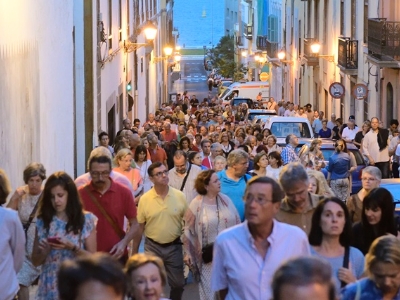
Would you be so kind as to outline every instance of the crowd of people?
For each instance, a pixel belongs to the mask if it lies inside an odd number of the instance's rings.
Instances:
[[[61,170],[48,176],[42,163],[31,163],[23,171],[24,185],[15,189],[12,195],[7,173],[0,169],[0,204],[6,204],[8,209],[0,207],[0,300],[29,299],[29,287],[38,283],[36,299],[162,299],[165,285],[169,285],[169,300],[182,299],[185,285],[185,264],[189,269],[198,286],[200,299],[252,299],[338,299],[340,294],[343,299],[400,299],[400,244],[392,194],[380,186],[381,179],[389,177],[391,165],[394,178],[400,152],[397,128],[382,129],[376,117],[365,123],[359,131],[352,116],[345,128],[334,115],[329,122],[323,119],[323,112],[313,112],[310,105],[300,108],[292,103],[268,101],[279,114],[304,117],[311,119],[316,135],[331,138],[336,135],[335,150],[326,167],[321,149],[321,139],[315,139],[306,153],[299,157],[296,150],[299,140],[294,134],[286,136],[286,145],[277,145],[277,138],[267,129],[245,123],[246,105],[238,107],[223,106],[214,98],[200,101],[184,93],[175,103],[165,104],[145,121],[125,119],[121,130],[111,139],[105,131],[99,134],[99,146],[93,149],[87,162],[87,172],[75,179]],[[345,148],[348,142],[354,142],[368,159],[370,165],[361,172],[362,188],[357,194],[350,195],[351,185],[350,175],[356,167],[354,156]],[[327,171],[327,179],[321,171],[324,167]]]

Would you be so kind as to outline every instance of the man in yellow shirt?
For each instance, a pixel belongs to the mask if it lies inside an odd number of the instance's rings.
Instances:
[[[171,300],[180,300],[182,297],[184,284],[182,243],[180,237],[183,231],[183,218],[187,208],[187,204],[185,196],[182,192],[169,186],[168,169],[160,162],[156,162],[149,166],[148,173],[150,178],[154,185],[151,189],[142,196],[138,208],[137,218],[139,225],[139,229],[138,236],[142,236],[144,230],[145,238],[145,242],[144,247],[145,253],[152,253],[158,256],[163,260],[168,276],[168,282],[171,288],[170,297]],[[135,239],[133,249],[137,251],[140,241]]]

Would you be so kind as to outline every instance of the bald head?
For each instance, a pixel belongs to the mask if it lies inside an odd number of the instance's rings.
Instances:
[[[140,143],[140,138],[138,134],[133,132],[129,130],[128,129],[125,133],[125,137],[128,139],[129,145],[131,149],[135,149]]]

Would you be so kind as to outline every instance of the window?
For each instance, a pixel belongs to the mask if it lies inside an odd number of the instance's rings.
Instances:
[[[118,10],[119,8],[118,13],[118,25],[119,29],[118,38],[119,41],[122,41],[122,0],[119,0],[118,6],[119,4]]]
[[[129,0],[126,0],[126,4],[127,8],[126,12],[127,12],[126,26],[126,30],[127,38],[129,38],[130,34],[130,4]]]
[[[351,0],[351,39],[355,40],[356,38],[356,0]]]
[[[272,42],[278,42],[278,20],[277,16],[273,15],[269,15],[268,18],[268,40]]]
[[[325,43],[327,42],[328,32],[328,0],[324,0],[324,14],[323,31],[323,43]]]
[[[112,0],[109,0],[108,3],[108,22],[108,43],[109,49],[112,49]]]
[[[340,34],[343,36],[345,36],[345,9],[344,0],[341,0],[340,5]]]
[[[319,14],[319,0],[315,0],[314,5],[314,39],[315,37],[318,41],[319,39],[319,19],[320,21]]]
[[[364,0],[364,34],[363,41],[366,45],[368,42],[368,8],[369,0]]]
[[[312,4],[311,0],[308,0],[307,5],[307,36],[310,37],[311,37],[311,27],[312,11]]]

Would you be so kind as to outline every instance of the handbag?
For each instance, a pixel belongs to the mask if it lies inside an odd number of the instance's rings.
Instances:
[[[213,247],[214,243],[210,243],[202,248],[202,256],[203,262],[207,264],[208,263],[212,262],[213,256]]]
[[[202,259],[205,264],[212,262],[213,258],[213,249],[214,243],[208,243],[203,247],[202,248]],[[217,216],[218,220],[217,225],[217,234],[218,236],[219,223],[220,219],[219,215],[218,196],[217,196],[216,200],[217,208],[216,213],[217,211]]]

